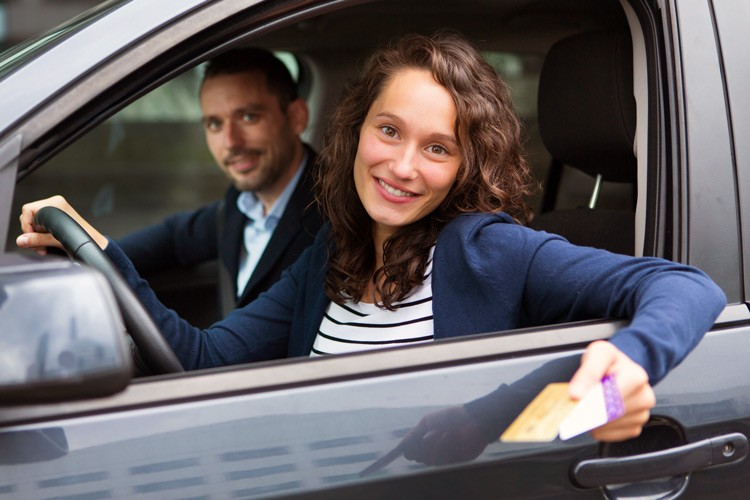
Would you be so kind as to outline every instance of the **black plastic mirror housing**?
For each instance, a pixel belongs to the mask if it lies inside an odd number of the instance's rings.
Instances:
[[[128,385],[133,373],[131,356],[127,347],[123,322],[111,291],[106,281],[98,272],[65,259],[39,258],[17,254],[1,254],[0,259],[0,323],[5,331],[0,332],[0,406],[23,403],[44,403],[75,400],[110,395],[122,390]]]

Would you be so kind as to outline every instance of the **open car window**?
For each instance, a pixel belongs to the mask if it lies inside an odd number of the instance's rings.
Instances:
[[[540,78],[548,51],[559,39],[582,32],[630,30],[621,4],[612,0],[590,10],[574,8],[570,16],[581,18],[576,21],[539,16],[523,9],[515,11],[502,2],[496,3],[498,23],[526,23],[534,29],[507,32],[497,28],[490,37],[483,27],[473,27],[471,8],[454,20],[452,13],[459,5],[446,1],[428,15],[412,16],[408,6],[394,2],[375,2],[310,17],[264,35],[240,37],[238,45],[259,45],[281,54],[299,80],[303,96],[307,98],[312,115],[303,139],[317,149],[321,148],[326,121],[347,79],[352,77],[374,46],[387,42],[388,35],[409,30],[427,32],[451,27],[468,35],[510,87],[519,116],[523,120],[526,154],[541,189],[531,201],[538,217],[548,212],[575,212],[588,204],[594,192],[600,192],[596,207],[621,212],[633,222],[636,195],[633,182],[604,182],[597,187],[596,177],[554,156],[541,134],[539,104]],[[119,238],[179,211],[193,209],[221,199],[228,183],[211,158],[199,123],[200,113],[197,97],[201,73],[201,64],[188,68],[108,118],[47,161],[43,167],[17,184],[12,211],[17,212],[25,201],[44,198],[62,192],[77,206],[82,215],[111,238]],[[219,319],[215,304],[204,299],[218,293],[215,267],[205,266],[200,269],[168,271],[157,277],[148,277],[165,303],[203,327]],[[357,24],[359,18],[377,18],[379,23],[390,15],[401,15],[409,21],[401,29],[345,43],[347,32],[335,34],[343,40],[338,44],[324,42],[315,35],[328,24]],[[630,242],[626,244],[625,253],[638,254],[632,228]],[[598,242],[573,241],[596,246],[611,237],[605,234]],[[561,233],[562,228],[552,225],[539,228]],[[7,241],[12,251],[14,236],[10,234]],[[597,72],[595,63],[588,71]]]

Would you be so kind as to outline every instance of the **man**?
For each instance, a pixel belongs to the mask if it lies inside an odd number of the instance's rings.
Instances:
[[[269,52],[255,48],[228,51],[208,63],[200,89],[200,104],[207,145],[217,164],[231,182],[223,200],[202,207],[194,211],[172,215],[161,223],[138,231],[117,241],[143,276],[175,266],[188,268],[219,257],[220,261],[222,308],[224,314],[251,301],[277,281],[281,274],[313,240],[322,220],[312,194],[312,172],[315,162],[315,152],[298,137],[307,126],[308,110],[306,102],[297,95],[296,85],[284,64]]]

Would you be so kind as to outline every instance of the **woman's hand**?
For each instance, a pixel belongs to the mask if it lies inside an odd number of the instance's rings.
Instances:
[[[601,441],[621,441],[636,437],[641,433],[644,424],[648,421],[651,409],[655,404],[655,395],[650,385],[646,371],[608,341],[596,341],[589,345],[582,356],[581,365],[570,381],[569,391],[572,398],[580,401],[606,374],[614,374],[616,382],[624,403],[625,412],[623,416],[591,431],[592,438]]]
[[[39,254],[44,256],[47,252],[47,247],[63,248],[60,242],[51,235],[34,224],[35,215],[42,207],[53,206],[62,210],[72,217],[94,240],[100,248],[105,249],[108,243],[107,239],[80,216],[62,196],[57,195],[52,197],[23,205],[20,220],[22,234],[16,238],[17,247],[35,250]]]

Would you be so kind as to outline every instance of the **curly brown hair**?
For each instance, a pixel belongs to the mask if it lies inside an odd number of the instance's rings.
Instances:
[[[331,222],[326,296],[339,304],[348,299],[361,301],[370,282],[374,282],[382,307],[392,309],[423,281],[430,250],[444,225],[462,213],[505,211],[519,223],[529,222],[532,212],[526,201],[534,189],[529,167],[522,153],[522,125],[516,114],[507,86],[469,41],[457,34],[444,32],[431,36],[409,35],[374,53],[366,64],[360,77],[347,85],[340,102],[330,118],[321,152],[316,194],[321,209]],[[425,217],[399,230],[383,244],[383,268],[375,269],[375,253],[371,220],[358,197],[353,178],[353,168],[361,128],[370,107],[396,73],[405,69],[427,70],[452,96],[457,112],[455,131],[462,160],[454,185],[438,208]]]

